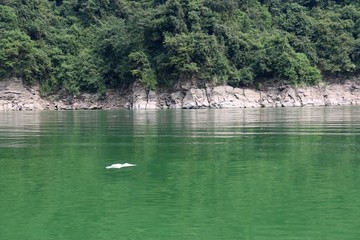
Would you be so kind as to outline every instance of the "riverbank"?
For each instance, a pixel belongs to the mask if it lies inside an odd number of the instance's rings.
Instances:
[[[113,90],[106,91],[105,97],[101,97],[97,94],[82,93],[76,96],[69,96],[65,97],[53,96],[52,99],[41,97],[39,86],[34,86],[28,87],[23,85],[20,80],[13,80],[0,81],[0,111],[22,111],[45,110],[79,110],[102,109],[130,109],[135,110],[168,109],[232,108],[288,107],[319,106],[350,105],[360,105],[360,79],[354,79],[347,80],[340,84],[334,83],[308,87],[293,87],[289,85],[282,85],[269,87],[259,90],[248,88],[235,88],[228,86],[208,86],[204,88],[200,88],[194,87],[190,84],[186,84],[180,85],[172,91],[165,90],[153,91],[149,91],[140,85],[134,84],[128,91],[124,92]]]

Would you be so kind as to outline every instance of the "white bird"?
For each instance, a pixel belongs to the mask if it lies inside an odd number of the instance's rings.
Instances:
[[[120,168],[129,167],[136,166],[136,164],[124,163],[125,164],[118,163],[117,164],[113,164],[109,166],[106,167],[106,169],[116,168]]]

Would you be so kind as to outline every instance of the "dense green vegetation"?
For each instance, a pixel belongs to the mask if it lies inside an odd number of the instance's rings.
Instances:
[[[103,92],[106,88],[127,86],[137,80],[152,90],[158,86],[172,86],[176,81],[194,80],[200,85],[209,82],[216,84],[226,83],[235,86],[251,85],[268,81],[282,80],[294,84],[311,84],[319,82],[325,76],[348,75],[355,74],[360,68],[360,1],[339,0],[190,0],[18,0],[0,0],[0,78],[18,77],[28,84],[39,82],[45,95],[57,92],[74,94],[80,91],[94,91]]]

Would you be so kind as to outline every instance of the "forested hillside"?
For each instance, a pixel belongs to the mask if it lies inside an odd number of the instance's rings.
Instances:
[[[200,85],[206,82],[236,86],[260,84],[264,81],[275,81],[280,79],[293,84],[315,84],[327,76],[354,75],[360,68],[360,0],[262,0],[96,0],[0,0],[0,78],[19,77],[27,84],[40,83],[44,95],[55,93],[76,93],[80,91],[104,92],[106,88],[125,87],[135,81],[141,82],[151,90],[159,86],[170,87],[178,81],[193,80]]]

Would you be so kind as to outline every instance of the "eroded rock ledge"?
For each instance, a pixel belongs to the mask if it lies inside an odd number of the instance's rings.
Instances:
[[[235,88],[228,86],[221,86],[202,88],[192,88],[179,90],[175,92],[166,94],[156,94],[155,92],[143,90],[138,86],[134,86],[134,93],[129,106],[132,109],[153,109],[180,108],[187,109],[210,108],[245,108],[268,107],[289,107],[312,106],[349,105],[360,105],[360,84],[356,81],[348,81],[343,84],[331,84],[326,86],[300,87],[296,88],[286,85],[268,88],[265,92],[252,89],[242,88]]]
[[[272,107],[326,106],[339,105],[360,105],[360,81],[357,79],[345,81],[343,84],[330,84],[322,86],[302,87],[293,87],[288,85],[284,85],[273,87],[269,87],[265,90],[261,91],[253,89],[243,88],[235,88],[228,86],[220,86],[201,88],[192,87],[187,84],[182,85],[176,90],[171,92],[167,91],[162,91],[156,92],[147,90],[139,84],[134,84],[130,90],[125,93],[112,90],[107,92],[105,98],[100,99],[97,94],[83,94],[73,97],[67,97],[56,100],[45,99],[40,97],[39,88],[35,86],[30,88],[22,85],[21,81],[12,79],[11,81],[0,81],[0,111],[33,110],[67,110],[90,109],[132,109],[136,110],[165,109],[188,109],[211,108],[249,108]]]

